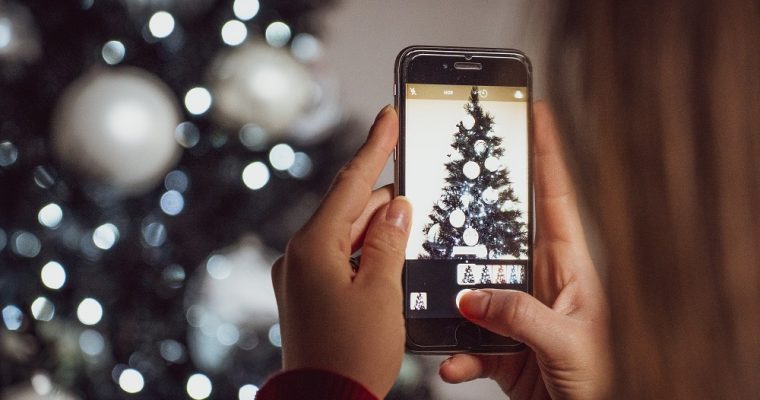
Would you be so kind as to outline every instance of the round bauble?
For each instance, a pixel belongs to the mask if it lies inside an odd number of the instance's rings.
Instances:
[[[462,238],[466,245],[470,246],[474,246],[478,244],[479,239],[479,235],[476,229],[470,227],[464,230]]]
[[[463,173],[469,180],[476,179],[480,175],[481,169],[477,163],[473,161],[469,161],[463,165]]]
[[[437,241],[440,233],[440,224],[437,223],[433,225],[428,229],[427,238],[428,242],[433,242]]]
[[[276,257],[275,253],[264,246],[256,236],[247,236],[231,247],[212,253],[196,271],[189,284],[185,295],[186,313],[190,327],[188,334],[189,350],[193,360],[199,367],[211,371],[219,371],[238,350],[250,350],[258,344],[257,332],[271,329],[277,322],[278,318],[276,300],[270,278],[271,266]]]
[[[219,124],[236,130],[247,124],[255,124],[268,133],[270,142],[280,137],[311,109],[318,94],[318,88],[307,68],[296,60],[287,50],[273,48],[263,43],[249,43],[220,54],[214,62],[209,72],[210,87],[214,98],[213,116]]]
[[[498,192],[494,189],[490,187],[483,191],[482,196],[481,195],[482,201],[486,204],[494,204],[498,199]]]
[[[451,213],[449,217],[449,221],[452,226],[458,228],[463,226],[466,218],[464,212],[460,209],[456,209],[451,212]]]
[[[474,127],[475,121],[473,116],[468,113],[468,114],[464,116],[461,122],[466,130],[470,130]]]
[[[473,146],[473,148],[476,154],[481,155],[485,152],[487,147],[485,141],[481,139],[482,140],[477,140]]]
[[[53,136],[54,151],[61,161],[81,174],[111,185],[124,194],[139,194],[154,187],[177,162],[180,148],[174,137],[174,132],[179,122],[179,109],[176,99],[168,87],[158,78],[140,69],[128,67],[115,69],[96,69],[79,78],[69,86],[59,100],[53,116]]]

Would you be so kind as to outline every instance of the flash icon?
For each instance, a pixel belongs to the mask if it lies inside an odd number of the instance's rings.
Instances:
[[[410,87],[410,93],[412,96],[416,96],[417,95],[416,90],[414,87]]]

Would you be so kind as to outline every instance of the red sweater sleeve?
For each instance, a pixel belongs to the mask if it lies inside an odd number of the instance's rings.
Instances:
[[[311,399],[318,400],[322,399],[339,400],[379,400],[372,393],[359,383],[351,379],[332,372],[316,369],[300,369],[281,372],[271,377],[257,393],[256,400],[292,400]]]

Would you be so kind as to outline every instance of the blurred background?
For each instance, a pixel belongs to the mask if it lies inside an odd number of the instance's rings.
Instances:
[[[164,0],[108,0],[20,1],[0,0],[0,399],[253,399],[259,386],[280,367],[280,335],[269,269],[290,236],[311,215],[336,171],[360,145],[377,110],[392,101],[393,63],[397,52],[411,44],[429,44],[519,48],[533,59],[536,98],[543,97],[543,54],[553,6],[548,0],[474,1]],[[492,381],[447,386],[436,376],[440,357],[407,356],[389,399],[478,399],[504,396]],[[392,182],[392,167],[388,165],[377,186]]]

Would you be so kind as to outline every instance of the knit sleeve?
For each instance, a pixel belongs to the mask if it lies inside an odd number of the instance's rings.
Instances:
[[[359,383],[347,377],[328,371],[316,369],[300,369],[281,372],[271,377],[257,393],[256,400],[291,400],[312,399],[317,400],[321,399],[342,400],[379,400],[372,393]]]

